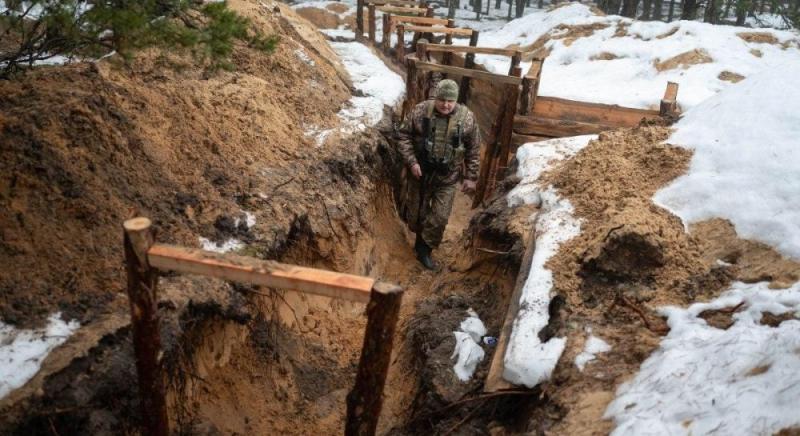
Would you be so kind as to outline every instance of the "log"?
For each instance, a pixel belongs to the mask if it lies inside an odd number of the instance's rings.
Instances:
[[[371,436],[375,434],[383,402],[383,392],[390,364],[394,337],[403,293],[402,289],[393,285],[378,282],[374,285],[367,309],[368,318],[355,385],[347,397],[347,412],[345,436]]]
[[[392,16],[389,14],[383,14],[382,17],[383,22],[382,35],[382,44],[383,52],[388,55],[391,45],[390,41],[391,33],[391,24]]]
[[[428,27],[426,26],[410,25],[406,27],[406,31],[420,32],[429,33],[448,34],[466,36],[471,36],[475,31],[471,29],[465,28],[452,28],[437,26],[432,26]]]
[[[435,64],[428,62],[419,61],[417,64],[417,69],[429,71],[438,72],[450,75],[450,74],[460,76],[484,80],[495,83],[517,85],[521,84],[522,80],[521,78],[486,72],[484,71],[472,70],[458,67]]]
[[[376,15],[375,6],[370,4],[368,7],[368,22],[369,26],[368,33],[368,38],[371,44],[375,44]]]
[[[503,378],[504,368],[504,357],[508,346],[508,342],[516,316],[519,310],[519,303],[525,283],[530,272],[532,260],[535,249],[536,234],[535,229],[531,229],[531,232],[527,239],[527,244],[524,256],[519,271],[517,275],[513,292],[510,299],[507,311],[494,353],[490,368],[484,386],[484,392],[495,392],[513,388],[513,385]]]
[[[534,142],[538,142],[553,139],[554,137],[538,135],[530,135],[520,134],[516,132],[512,134],[512,145],[516,148],[524,144]]]
[[[419,16],[424,16],[428,8],[414,7],[406,7],[384,6],[376,6],[377,10],[384,13],[399,14],[404,14],[411,13],[422,14]]]
[[[371,289],[375,279],[360,276],[304,267],[283,264],[273,261],[268,261],[230,254],[223,254],[194,249],[155,243],[148,251],[148,259],[151,266],[155,268],[183,273],[198,274],[230,281],[256,284],[276,288],[282,288],[351,301],[365,303],[369,301]]]
[[[461,82],[459,92],[459,99],[461,103],[465,104],[469,101],[470,76],[463,76]],[[475,53],[467,53],[464,62],[464,68],[468,70],[474,68],[474,63]],[[479,32],[475,30],[470,37],[469,47],[477,47]]]
[[[677,111],[677,102],[678,84],[674,82],[668,82],[666,90],[663,98],[660,103],[660,112],[659,110],[661,116],[670,116],[674,115]]]
[[[513,56],[519,54],[521,59],[521,54],[520,50],[499,48],[465,46],[455,46],[444,44],[429,44],[428,50],[433,52],[458,53],[466,53],[485,54],[496,55]]]
[[[613,105],[581,102],[553,97],[537,96],[536,103],[531,114],[540,118],[558,119],[600,124],[615,127],[636,127],[643,118],[651,119],[660,117],[659,111],[629,108]]]
[[[363,38],[364,30],[363,10],[364,6],[364,0],[357,0],[356,17],[356,40],[360,40]]]
[[[124,247],[127,275],[127,288],[130,306],[134,352],[136,363],[143,431],[142,434],[165,436],[169,434],[169,426],[164,375],[161,361],[162,351],[157,308],[157,287],[158,279],[157,270],[150,265],[147,253],[154,240],[154,235],[149,218],[138,217],[124,222]]]
[[[396,16],[392,16],[392,22],[395,24],[401,23],[406,24],[413,24],[436,25],[447,25],[449,20],[445,19],[429,17],[398,16],[394,15]]]
[[[521,61],[521,54],[522,53],[519,52],[512,54],[511,59],[509,71],[509,75],[514,75],[515,68],[519,67],[519,65]]]
[[[514,120],[514,131],[519,134],[530,135],[558,137],[574,136],[599,133],[617,127],[594,123],[589,123],[567,120],[545,118],[534,115],[532,116],[517,116]]]
[[[405,120],[406,116],[410,113],[414,106],[417,102],[416,99],[418,84],[416,64],[418,62],[414,59],[410,58],[407,63],[406,84],[406,98],[403,104],[401,119]]]
[[[411,7],[420,5],[418,1],[412,0],[371,0],[367,2],[368,5],[381,6],[396,6],[398,5],[403,6],[407,6]]]
[[[396,26],[397,35],[396,52],[396,58],[398,62],[402,65],[405,60],[405,49],[404,34],[405,32],[403,23]]]
[[[452,65],[452,53],[448,52],[444,52],[442,56],[442,64],[447,65]],[[453,42],[453,34],[445,34],[445,45],[452,46]],[[448,19],[446,26],[448,28],[456,28],[455,19]]]

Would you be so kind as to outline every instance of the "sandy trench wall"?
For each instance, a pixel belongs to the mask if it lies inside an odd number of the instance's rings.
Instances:
[[[374,248],[365,236],[374,230],[377,196],[391,195],[385,187],[382,136],[373,130],[319,147],[306,134],[308,127],[333,128],[340,122],[335,115],[350,97],[350,79],[329,46],[310,24],[281,3],[234,1],[230,5],[269,33],[283,37],[276,52],[268,56],[238,46],[233,56],[236,71],[208,73],[186,57],[145,53],[128,66],[110,61],[38,70],[18,81],[0,83],[0,258],[1,319],[20,325],[35,325],[56,309],[84,325],[74,338],[50,355],[34,381],[0,401],[0,434],[47,433],[51,425],[65,432],[124,434],[136,428],[136,398],[124,286],[119,223],[136,213],[152,217],[159,228],[159,241],[197,247],[199,235],[219,242],[234,237],[250,245],[245,254],[365,274],[375,267]],[[336,305],[325,299],[305,299],[289,292],[265,308],[253,291],[200,278],[162,278],[163,341],[173,369],[189,364],[198,381],[237,360],[235,344],[251,340],[254,320],[267,317],[302,332],[329,316],[344,314],[347,320],[317,340],[338,347],[344,356],[329,365],[346,375],[353,358],[344,351],[359,348],[362,307]],[[271,352],[284,372],[295,367],[275,356],[290,354],[274,347]],[[252,211],[257,221],[253,228],[242,227],[243,211]],[[309,69],[298,50],[314,60],[317,68]],[[183,393],[185,379],[172,389]],[[208,344],[198,340],[208,332]],[[192,356],[191,349],[205,350]]]

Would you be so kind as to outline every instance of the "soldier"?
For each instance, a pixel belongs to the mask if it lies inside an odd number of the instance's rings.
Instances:
[[[411,176],[406,175],[405,193],[400,212],[410,229],[416,233],[415,251],[417,258],[425,268],[432,270],[437,268],[431,256],[431,250],[439,246],[449,218],[459,177],[463,175],[462,192],[474,191],[479,167],[480,133],[473,114],[465,105],[456,103],[459,91],[457,83],[450,79],[441,81],[435,91],[435,99],[416,104],[399,132],[398,149]]]

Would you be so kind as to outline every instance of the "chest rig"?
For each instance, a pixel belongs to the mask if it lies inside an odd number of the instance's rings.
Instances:
[[[436,116],[434,102],[429,100],[426,104],[426,114],[422,121],[422,137],[417,146],[417,155],[422,166],[441,174],[447,174],[459,165],[463,159],[465,150],[463,143],[463,128],[464,120],[467,110],[463,105],[457,105],[449,117]]]

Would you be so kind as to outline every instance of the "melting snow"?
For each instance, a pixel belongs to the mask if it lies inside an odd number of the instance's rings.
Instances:
[[[602,339],[591,334],[591,330],[589,328],[589,336],[586,341],[583,351],[577,355],[574,362],[581,372],[584,370],[586,364],[591,361],[596,359],[596,354],[607,352],[611,350],[611,346]]]
[[[227,240],[220,244],[203,237],[199,237],[200,242],[203,250],[219,253],[226,253],[226,252],[238,250],[244,247],[244,244],[240,241],[236,239],[232,238]]]
[[[74,320],[67,323],[61,320],[60,313],[54,313],[48,319],[48,326],[42,329],[30,330],[19,330],[9,325],[0,322],[0,398],[4,397],[14,390],[22,386],[38,372],[43,361],[52,350],[66,341],[80,325]]]

